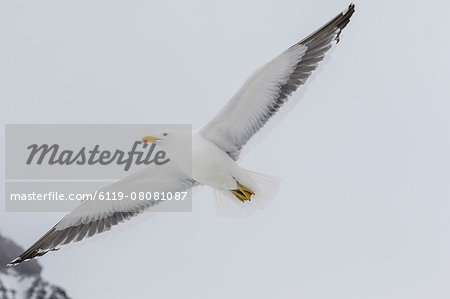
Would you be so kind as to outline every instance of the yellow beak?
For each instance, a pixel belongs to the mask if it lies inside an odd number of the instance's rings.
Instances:
[[[158,140],[162,140],[159,138],[158,138],[150,136],[146,136],[141,139],[141,140],[143,143],[154,142]]]

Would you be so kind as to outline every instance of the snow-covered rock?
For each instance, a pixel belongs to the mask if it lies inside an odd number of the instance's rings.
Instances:
[[[23,252],[23,249],[11,240],[0,235],[0,299],[65,299],[69,298],[63,289],[43,280],[41,276],[42,269],[36,260],[29,261],[14,267],[9,268],[5,266],[14,258]]]

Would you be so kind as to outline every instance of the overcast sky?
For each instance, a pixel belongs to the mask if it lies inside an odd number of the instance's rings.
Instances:
[[[240,219],[227,219],[216,216],[211,189],[205,188],[194,195],[194,213],[162,214],[138,219],[136,223],[41,258],[45,278],[64,287],[72,298],[449,298],[450,294],[450,119],[449,82],[450,76],[449,5],[444,1],[356,1],[356,12],[337,45],[292,112],[257,146],[241,162],[246,168],[281,177],[281,188],[272,205],[253,216]],[[1,123],[185,123],[199,129],[216,113],[255,69],[313,31],[348,6],[349,2],[340,0],[188,1],[6,1],[0,3],[0,113]],[[0,211],[0,231],[26,248],[64,215],[59,213],[5,213],[3,207]],[[0,163],[4,170],[4,154]]]

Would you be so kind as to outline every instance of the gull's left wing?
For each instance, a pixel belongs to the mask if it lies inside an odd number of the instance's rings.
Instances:
[[[314,33],[291,47],[277,57],[260,68],[250,77],[226,105],[201,131],[202,135],[230,155],[233,159],[237,159],[242,148],[248,141],[279,109],[284,103],[288,101],[288,97],[302,85],[303,85],[323,59],[326,52],[338,41],[341,32],[349,22],[355,7],[351,4],[348,9],[338,15]]]
[[[63,218],[43,236],[21,255],[9,263],[8,266],[16,265],[22,262],[45,254],[50,251],[57,250],[59,246],[84,239],[111,229],[111,227],[131,218],[154,206],[160,202],[156,200],[133,200],[128,197],[121,200],[99,200],[99,196],[100,192],[137,192],[141,191],[146,192],[182,192],[187,190],[196,185],[196,181],[186,175],[173,163],[169,162],[163,166],[156,166],[152,164],[145,168],[108,185],[101,188],[97,191],[97,199],[84,201],[74,210]]]

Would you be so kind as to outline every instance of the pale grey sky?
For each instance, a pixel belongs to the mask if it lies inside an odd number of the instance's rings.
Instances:
[[[282,123],[243,159],[242,164],[247,168],[281,177],[281,187],[276,199],[267,209],[253,216],[240,219],[224,219],[216,216],[211,191],[206,188],[194,196],[194,212],[156,215],[122,229],[42,257],[45,278],[64,287],[73,298],[430,298],[448,298],[450,294],[450,187],[450,123],[449,82],[450,76],[449,5],[442,1],[356,1],[356,12],[326,64],[308,85],[301,101]],[[306,1],[302,0],[226,1],[17,1],[7,0],[0,3],[0,77],[1,123],[192,123],[194,128],[200,128],[218,111],[252,71],[316,29],[349,5],[347,1]],[[57,221],[63,214],[29,214],[6,213],[0,209],[0,231],[27,247]],[[0,163],[4,170],[4,155]]]

